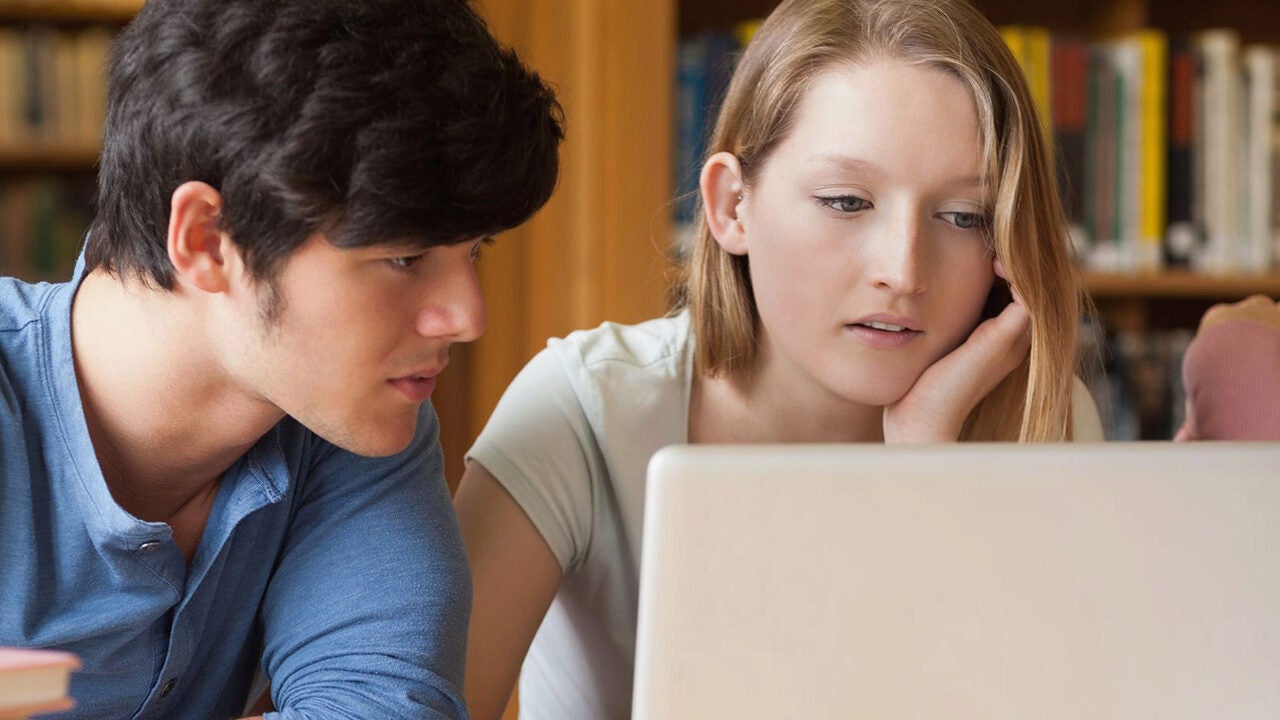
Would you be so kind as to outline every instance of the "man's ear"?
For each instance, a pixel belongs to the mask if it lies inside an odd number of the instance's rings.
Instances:
[[[224,292],[230,283],[228,253],[234,253],[229,240],[220,230],[219,218],[222,208],[222,198],[219,192],[205,182],[191,181],[180,185],[172,195],[167,244],[168,255],[179,276],[198,289],[212,293]]]
[[[703,166],[700,182],[706,220],[711,234],[725,251],[734,255],[747,255],[747,243],[743,220],[740,215],[741,208],[746,201],[741,166],[736,156],[727,152],[720,152],[711,156]]]

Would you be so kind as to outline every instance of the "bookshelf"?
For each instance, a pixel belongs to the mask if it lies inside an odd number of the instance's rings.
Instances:
[[[8,80],[0,85],[0,273],[30,280],[63,280],[69,276],[89,219],[105,106],[105,61],[112,37],[142,6],[142,0],[0,0],[0,74]]]
[[[1144,275],[1133,275],[1114,273],[1086,273],[1084,277],[1086,286],[1094,299],[1131,298],[1159,299],[1164,298],[1188,298],[1218,301],[1222,299],[1241,298],[1258,293],[1280,297],[1280,273],[1257,275],[1239,275],[1217,276],[1190,272],[1183,270],[1171,270],[1156,274]]]
[[[14,144],[0,145],[0,173],[27,172],[81,172],[92,169],[97,162],[100,150],[99,146],[66,147],[51,143],[34,143],[24,146]]]
[[[33,22],[71,23],[98,23],[125,24],[142,8],[143,0],[0,0],[0,22],[12,23]]]

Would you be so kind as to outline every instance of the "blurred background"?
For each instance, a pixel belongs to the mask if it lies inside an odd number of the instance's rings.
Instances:
[[[1077,253],[1102,320],[1088,328],[1087,374],[1111,439],[1170,438],[1181,420],[1179,361],[1199,317],[1209,305],[1261,292],[1280,297],[1280,117],[1276,45],[1280,40],[1280,6],[1273,0],[1060,0],[1050,3],[977,0],[1023,64],[1052,138]],[[475,345],[458,348],[436,394],[451,485],[460,478],[462,456],[513,375],[553,336],[609,320],[636,322],[665,312],[665,290],[694,214],[691,197],[711,120],[742,45],[776,3],[772,0],[479,0],[493,30],[557,87],[569,119],[557,195],[528,225],[502,235],[479,265],[490,308],[490,331]],[[0,273],[30,280],[67,279],[89,222],[104,97],[102,64],[112,36],[141,8],[141,0],[0,0]]]

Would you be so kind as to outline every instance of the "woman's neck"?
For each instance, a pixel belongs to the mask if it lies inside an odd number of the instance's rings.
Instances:
[[[695,376],[692,387],[689,423],[689,442],[694,443],[764,443],[883,442],[883,411],[881,407],[852,403],[812,384],[790,381],[780,373],[763,372],[748,378]]]

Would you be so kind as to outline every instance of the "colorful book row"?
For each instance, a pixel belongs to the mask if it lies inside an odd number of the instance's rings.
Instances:
[[[1098,43],[1054,35],[1042,28],[1009,26],[1000,30],[1025,72],[1058,163],[1060,185],[1081,262],[1091,271],[1150,274],[1172,266],[1216,275],[1272,273],[1280,261],[1280,51],[1267,46],[1242,47],[1236,31],[1215,29],[1172,41],[1160,30],[1148,29]],[[738,55],[755,26],[747,25],[731,31],[711,31],[681,40],[678,48],[675,159],[675,224],[685,229],[694,220],[698,175],[714,120]]]
[[[1216,29],[1173,40],[1160,30],[1148,29],[1098,43],[1054,36],[1043,28],[1005,27],[1001,32],[1023,67],[1035,99],[1052,132],[1064,196],[1081,256],[1089,270],[1152,273],[1172,265],[1215,274],[1271,273],[1280,256],[1280,105],[1277,101],[1277,49],[1261,45],[1244,48],[1236,31]]]

